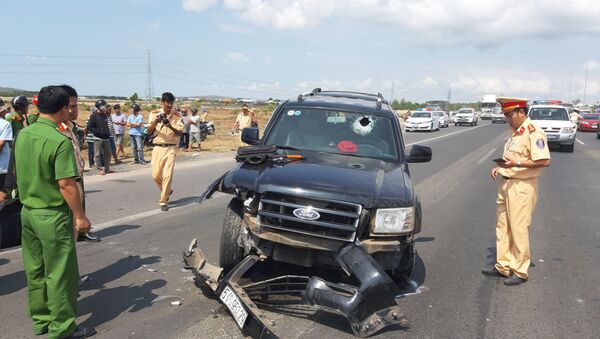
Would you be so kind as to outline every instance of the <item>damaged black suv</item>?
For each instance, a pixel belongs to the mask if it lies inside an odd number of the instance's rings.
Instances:
[[[219,267],[209,266],[194,242],[183,256],[187,264],[204,283],[221,295],[221,299],[229,308],[240,327],[244,326],[223,296],[225,288],[236,294],[242,310],[247,306],[246,293],[235,288],[232,276],[240,277],[251,264],[244,263],[252,255],[254,262],[267,260],[292,264],[308,268],[326,267],[346,271],[360,286],[331,284],[313,276],[303,286],[302,296],[309,304],[337,310],[347,316],[356,335],[368,335],[393,322],[397,315],[393,295],[390,302],[366,306],[348,296],[360,293],[360,300],[375,299],[386,293],[398,293],[398,289],[391,285],[406,281],[412,272],[415,260],[414,235],[421,231],[421,207],[410,177],[408,163],[431,161],[431,148],[415,145],[407,155],[399,119],[381,94],[315,90],[282,103],[274,110],[261,139],[257,128],[245,128],[241,139],[252,146],[238,149],[238,164],[213,183],[202,196],[201,200],[209,198],[217,191],[233,194],[225,215],[220,246]],[[318,295],[329,288],[342,294],[337,300],[327,300],[335,292]]]

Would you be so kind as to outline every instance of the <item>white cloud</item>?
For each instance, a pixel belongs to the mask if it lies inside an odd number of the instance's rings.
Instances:
[[[249,23],[284,30],[296,30],[309,29],[327,22],[350,22],[355,20],[405,29],[419,42],[449,47],[465,44],[470,44],[480,47],[489,47],[502,44],[514,39],[526,39],[530,38],[551,39],[576,35],[597,35],[600,31],[600,2],[593,0],[574,0],[567,3],[543,0],[531,0],[527,2],[520,0],[489,0],[485,1],[457,0],[440,1],[428,0],[417,1],[411,0],[303,0],[183,0],[183,6],[185,10],[201,11],[219,3],[225,8]]]
[[[265,64],[269,64],[269,65],[273,63],[273,58],[270,56],[265,56],[264,61]]]
[[[242,53],[238,52],[230,52],[225,55],[225,61],[230,62],[246,62],[250,60],[249,58]]]
[[[199,12],[204,10],[216,4],[217,4],[218,0],[183,0],[182,6],[184,10],[188,11],[192,11]]]
[[[311,52],[310,50],[306,52],[306,55],[310,57],[313,57],[317,55],[312,51]]]
[[[157,30],[161,28],[162,27],[162,23],[160,22],[148,22],[147,24],[146,22],[146,27],[153,30]]]
[[[546,96],[559,95],[561,89],[554,84],[558,83],[545,74],[538,72],[530,72],[514,69],[516,70],[500,70],[484,71],[480,70],[460,73],[456,80],[452,81],[450,85],[453,91],[466,95],[477,96],[481,96],[486,93],[493,93],[498,95],[517,96]]]
[[[437,87],[438,83],[432,76],[427,75],[422,79],[416,82],[415,85],[416,87],[424,89],[428,89]]]

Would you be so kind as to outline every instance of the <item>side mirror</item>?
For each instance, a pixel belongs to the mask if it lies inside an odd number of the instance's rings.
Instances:
[[[427,162],[431,161],[432,156],[432,152],[430,147],[419,145],[415,145],[411,147],[409,155],[407,158],[407,162],[412,163],[420,163]]]
[[[246,143],[252,145],[258,144],[260,140],[259,137],[259,128],[250,127],[248,128],[243,128],[242,133],[241,140]]]

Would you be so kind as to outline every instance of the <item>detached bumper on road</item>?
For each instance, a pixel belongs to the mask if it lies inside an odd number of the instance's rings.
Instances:
[[[397,300],[402,297],[401,290],[364,248],[355,244],[350,244],[342,248],[336,255],[336,260],[343,270],[358,282],[358,286],[328,282],[321,278],[297,275],[286,275],[251,281],[245,276],[259,262],[269,263],[269,259],[263,260],[255,255],[249,255],[240,263],[224,276],[222,268],[207,263],[203,253],[195,238],[183,256],[186,268],[191,269],[200,288],[209,292],[225,304],[243,332],[255,338],[271,338],[277,336],[271,328],[276,323],[271,320],[255,305],[254,301],[270,305],[269,297],[291,296],[300,303],[335,312],[345,316],[356,336],[367,337],[390,325],[397,324],[405,326],[409,323],[398,305]],[[232,291],[235,297],[231,296]]]

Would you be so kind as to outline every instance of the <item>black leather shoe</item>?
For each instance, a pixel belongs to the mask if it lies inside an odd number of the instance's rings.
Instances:
[[[169,210],[169,206],[167,205],[161,205],[160,207],[161,211],[167,211]]]
[[[494,266],[488,268],[482,269],[481,273],[486,276],[493,277],[504,277]]]
[[[91,328],[77,326],[75,330],[71,335],[66,337],[67,338],[79,338],[77,339],[86,338],[92,336],[97,333],[95,329],[96,328],[90,327]]]
[[[504,285],[509,286],[514,286],[522,284],[527,282],[527,279],[525,279],[521,278],[514,274],[511,275],[511,276],[507,278],[504,282]]]
[[[80,234],[79,233],[77,241],[96,242],[100,242],[101,240],[101,238],[97,236],[92,235],[90,232],[86,232],[88,233]]]

